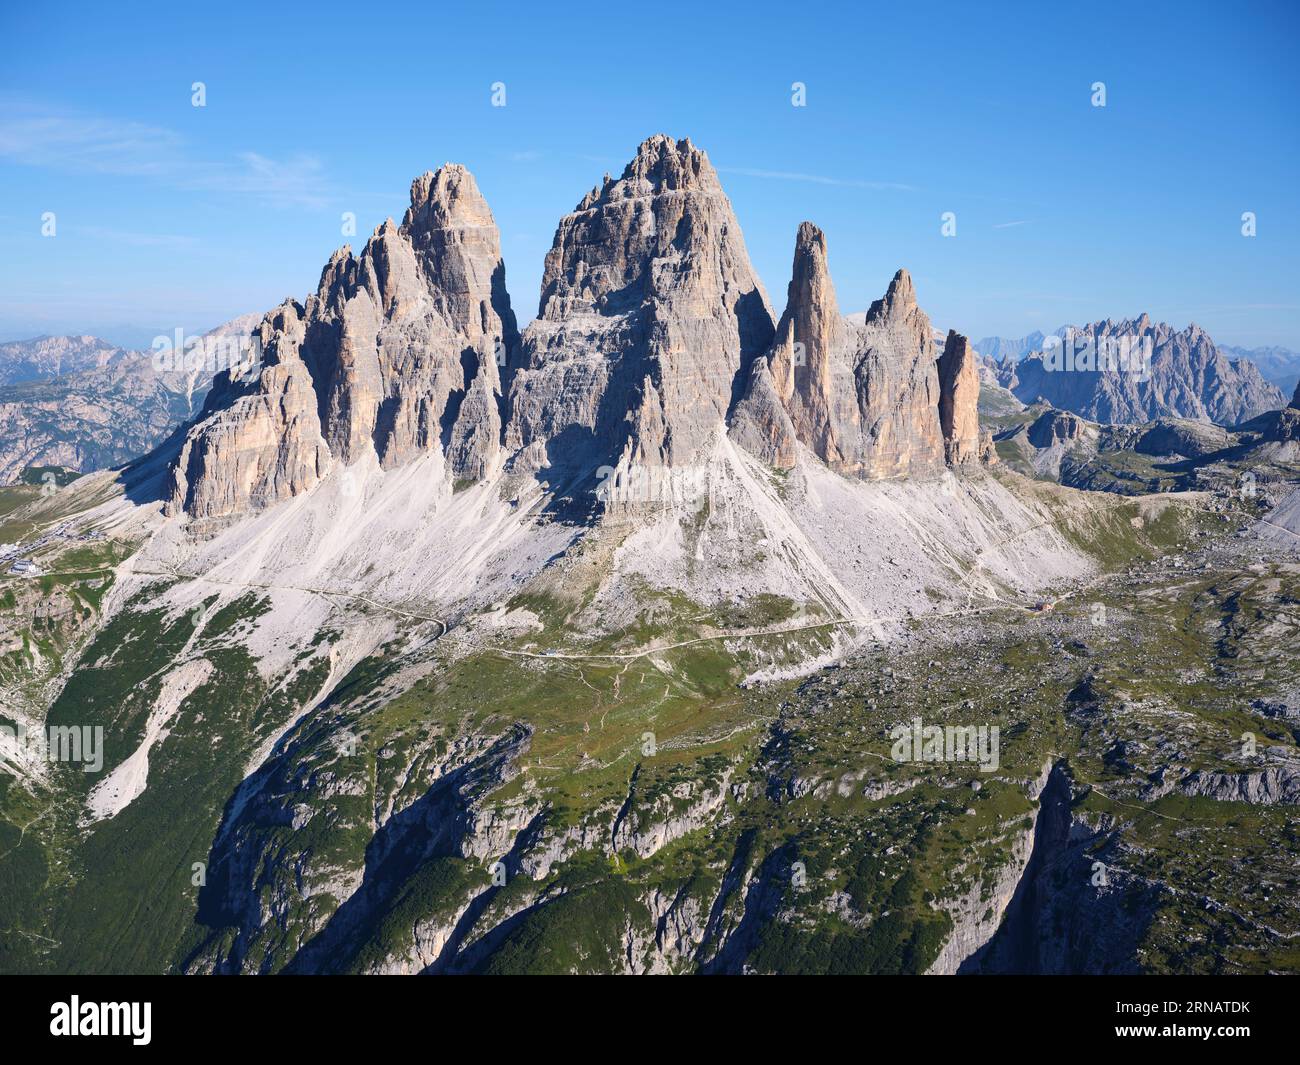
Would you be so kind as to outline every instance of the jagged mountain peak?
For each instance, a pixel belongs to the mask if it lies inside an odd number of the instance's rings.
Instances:
[[[843,342],[844,323],[839,313],[836,296],[829,269],[825,233],[811,222],[805,221],[799,226],[796,237],[791,280],[788,287],[786,306],[779,324],[770,360],[773,378],[783,402],[792,403],[796,393],[811,400],[817,411],[813,416],[820,423],[826,419],[825,407],[830,398],[832,368],[828,354],[835,344]],[[816,436],[824,427],[810,431]]]
[[[1054,335],[1064,338],[1072,336],[1089,337],[1149,337],[1158,342],[1171,337],[1185,338],[1189,344],[1214,343],[1204,329],[1195,323],[1190,323],[1182,329],[1166,322],[1154,320],[1146,311],[1132,317],[1109,318],[1079,325],[1062,326]]]
[[[792,285],[816,276],[824,276],[829,282],[829,270],[827,258],[827,244],[824,232],[812,222],[806,220],[800,224],[796,234],[794,268]]]
[[[635,155],[625,168],[621,181],[645,181],[657,191],[673,190],[697,187],[712,191],[720,189],[717,174],[704,151],[694,146],[688,137],[676,140],[663,133],[649,137],[639,145]]]
[[[545,262],[538,317],[526,332],[519,366],[513,367],[507,447],[526,450],[529,465],[563,465],[582,472],[627,461],[670,467],[703,463],[722,434],[741,371],[772,342],[773,320],[767,298],[749,260],[741,230],[706,155],[689,142],[660,135],[644,140],[618,180],[608,180],[561,220]]]
[[[412,181],[410,194],[411,204],[403,218],[402,229],[412,235],[421,231],[446,229],[463,226],[492,226],[494,222],[489,208],[471,172],[461,164],[447,163],[435,171],[428,171]]]
[[[189,429],[172,469],[169,508],[205,518],[236,514],[308,491],[336,464],[351,465],[371,453],[387,469],[426,454],[441,453],[448,478],[479,479],[500,464],[501,413],[497,352],[514,346],[518,334],[506,291],[497,228],[470,172],[452,164],[414,179],[410,206],[400,227],[391,217],[375,230],[358,257],[348,245],[334,252],[323,269],[316,293],[302,305],[291,299],[264,318],[259,333],[265,357],[260,371],[237,381],[226,375],[219,379],[203,417]]]
[[[955,356],[945,395],[957,404],[941,429],[934,339],[909,272],[900,269],[860,325],[841,317],[828,265],[826,235],[810,221],[798,228],[787,304],[779,328],[747,254],[739,226],[707,155],[689,141],[660,134],[643,141],[618,180],[609,180],[560,222],[545,263],[539,314],[518,345],[494,220],[471,172],[453,163],[415,178],[403,222],[379,225],[358,256],[346,245],[329,258],[314,296],[285,304],[263,322],[260,333],[267,359],[259,376],[221,385],[204,419],[190,430],[174,469],[171,507],[202,515],[230,514],[310,489],[335,463],[350,466],[371,452],[386,469],[428,452],[441,452],[449,475],[458,480],[489,477],[509,459],[522,471],[563,470],[568,489],[583,481],[594,493],[603,468],[706,468],[730,425],[755,452],[789,465],[798,440],[838,471],[870,479],[932,473],[974,452],[972,441],[944,442],[967,425],[969,351]],[[772,391],[760,432],[746,436],[746,398],[760,402]]]
[[[1277,410],[1286,400],[1280,389],[1266,381],[1250,360],[1232,360],[1199,324],[1192,322],[1182,329],[1154,320],[1145,312],[1132,319],[1108,319],[1081,326],[1067,326],[1057,332],[1068,344],[1029,357],[1003,371],[1003,380],[1023,403],[1044,397],[1058,408],[1068,410],[1099,423],[1137,424],[1163,417],[1177,417],[1232,426],[1268,410]],[[1087,341],[1118,341],[1089,352]]]
[[[705,153],[686,140],[675,141],[661,133],[644,141],[617,181],[609,178],[581,201],[575,211],[561,219],[545,263],[538,317],[556,321],[577,313],[622,314],[651,299],[678,299],[689,294],[699,305],[695,313],[704,313],[703,301],[722,297],[731,290],[763,290],[750,264],[738,223]]]
[[[910,273],[900,268],[882,298],[873,302],[861,325],[840,315],[828,266],[825,234],[807,221],[798,227],[787,303],[771,350],[756,362],[731,425],[732,435],[740,444],[773,465],[788,468],[796,464],[800,444],[842,474],[870,480],[935,474],[948,465],[964,464],[991,455],[979,433],[976,407],[979,387],[976,357],[965,337],[950,333],[944,359],[937,363],[933,351],[935,341],[929,320],[919,307]]]
[[[606,172],[601,183],[593,188],[577,205],[574,212],[583,212],[616,200],[634,198],[666,192],[694,191],[721,194],[722,188],[716,172],[704,151],[694,146],[687,137],[677,141],[665,134],[656,134],[642,142],[617,179]]]
[[[829,267],[826,238],[824,232],[813,223],[806,221],[800,224],[796,236],[791,280],[787,293],[786,317],[792,312],[800,314],[809,298],[826,305],[831,312],[838,313]]]
[[[918,308],[915,288],[909,271],[900,268],[893,277],[884,297],[873,302],[868,310],[866,318],[870,322],[884,318],[890,318],[907,315]]]

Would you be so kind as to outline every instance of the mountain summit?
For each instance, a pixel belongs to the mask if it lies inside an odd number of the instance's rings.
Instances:
[[[1074,775],[1126,795],[1295,795],[1293,770],[1264,779],[1221,759],[1221,729],[1157,772],[1148,718],[1110,710],[1152,662],[1172,671],[1132,697],[1194,705],[1220,652],[1211,632],[1198,651],[1147,608],[1187,566],[1222,575],[1188,585],[1188,610],[1219,583],[1213,617],[1254,577],[1202,535],[1257,504],[1242,492],[1078,492],[1051,481],[1076,460],[1143,490],[1200,436],[1218,464],[1234,462],[1227,435],[1156,425],[1109,467],[1099,428],[1058,412],[1018,412],[999,441],[1007,464],[996,471],[978,416],[979,362],[965,335],[937,336],[904,269],[860,319],[841,315],[824,232],[799,225],[784,310],[776,322],[706,154],[684,140],[654,137],[561,220],[546,265],[538,318],[517,335],[494,220],[469,171],[451,164],[415,180],[403,221],[379,226],[359,254],[339,249],[304,302],[288,300],[259,321],[260,362],[222,373],[199,418],[144,460],[34,497],[13,527],[6,637],[24,721],[104,725],[103,778],[88,782],[78,768],[23,763],[22,771],[71,815],[46,843],[30,832],[8,868],[19,891],[23,965],[183,972],[762,971],[791,967],[952,972],[971,964],[1009,968],[990,945],[1001,923],[1014,943],[1058,927],[1057,912],[1013,907],[1030,884],[1069,916],[1061,942],[1093,941],[1149,889],[1095,893],[1085,873],[1056,889],[1059,850],[1033,861],[1041,840],[1073,844],[1090,869],[1094,829],[1069,823]],[[895,753],[893,731],[919,732],[926,716],[1009,740],[960,766]],[[1278,417],[1236,441],[1277,470],[1295,454],[1294,419]],[[806,861],[814,889],[785,894],[793,861]],[[1124,627],[1097,626],[1096,602],[1117,602]],[[6,815],[16,840],[36,804],[25,798]],[[1097,962],[1134,957],[1137,930]],[[833,938],[795,940],[810,917]],[[1127,769],[1106,756],[1134,736]],[[1292,520],[1280,506],[1266,520],[1279,536]],[[1241,639],[1277,642],[1258,625]],[[1075,962],[1045,954],[1045,971]]]
[[[413,181],[410,206],[400,227],[390,219],[376,229],[358,258],[346,246],[333,255],[323,270],[316,293],[302,305],[290,299],[264,317],[257,334],[264,353],[263,366],[239,379],[226,372],[218,378],[201,419],[188,432],[172,472],[169,507],[203,517],[228,515],[269,504],[310,489],[335,462],[350,466],[369,452],[385,467],[400,465],[420,453],[440,450],[451,476],[478,480],[499,464],[501,427],[497,354],[516,342],[516,324],[505,289],[498,230],[470,172],[450,163]]]
[[[1137,424],[1169,416],[1232,426],[1284,404],[1285,399],[1278,387],[1266,381],[1251,361],[1230,359],[1200,326],[1193,323],[1181,331],[1143,315],[1131,320],[1108,320],[1059,331],[1059,345],[1101,351],[1109,344],[1129,343],[1142,353],[1140,364],[1128,368],[1100,369],[1086,362],[1079,368],[1057,365],[1047,353],[1037,353],[1003,369],[1000,380],[1025,403],[1041,398],[1096,422]]]
[[[868,479],[932,475],[944,469],[945,460],[959,462],[978,456],[980,442],[977,415],[978,375],[967,339],[953,332],[943,361],[934,360],[931,322],[918,306],[910,273],[899,269],[883,298],[873,302],[861,325],[840,316],[829,272],[825,236],[815,225],[805,221],[798,230],[786,307],[771,350],[755,364],[731,430],[740,443],[775,466],[793,466],[800,443],[837,472]]]
[[[799,228],[787,304],[778,326],[748,257],[739,225],[707,155],[688,141],[657,135],[643,142],[617,181],[609,176],[560,221],[545,265],[538,316],[519,337],[505,286],[498,230],[470,172],[454,163],[415,179],[404,221],[380,225],[358,257],[346,246],[331,256],[305,305],[289,299],[265,317],[256,331],[265,357],[252,373],[220,375],[200,419],[186,433],[170,472],[167,509],[201,518],[231,517],[308,491],[332,469],[368,461],[390,470],[425,454],[439,454],[444,479],[457,484],[487,480],[504,468],[573,491],[595,491],[603,475],[625,484],[634,471],[662,471],[670,477],[708,473],[726,435],[773,466],[792,467],[800,446],[839,473],[870,480],[933,475],[982,453],[975,407],[978,383],[969,343],[955,332],[936,362],[929,319],[919,307],[910,274],[900,269],[860,324],[840,316],[828,267],[825,235],[809,222]]]
[[[529,465],[568,467],[589,473],[599,466],[689,467],[706,464],[723,430],[741,369],[770,344],[774,324],[766,296],[749,260],[742,233],[707,155],[688,141],[658,135],[643,142],[620,178],[593,189],[559,224],[545,263],[539,316],[525,331],[521,360],[512,377],[507,447],[522,450]]]

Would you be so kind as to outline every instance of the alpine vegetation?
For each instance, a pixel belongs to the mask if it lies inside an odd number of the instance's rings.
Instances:
[[[1254,8],[1219,29],[1253,34],[1258,63],[1206,44],[1155,77],[1138,64],[975,91],[970,65],[926,63],[915,12],[840,13],[805,72],[787,27],[760,41],[761,10],[726,23],[753,54],[705,56],[684,24],[658,43],[677,81],[585,44],[539,8],[497,26],[490,57],[440,51],[436,93],[389,48],[361,81],[337,76],[338,30],[295,19],[294,82],[253,33],[225,43],[259,63],[255,97],[226,63],[189,73],[149,123],[24,101],[0,126],[0,164],[14,169],[33,280],[8,303],[55,325],[72,295],[82,324],[0,347],[0,972],[55,975],[488,974],[1257,974],[1300,971],[1300,685],[1300,395],[1216,341],[1285,342],[1285,203],[1294,200],[1294,145],[1236,106],[1266,81],[1274,124],[1293,63]],[[1160,175],[1033,166],[1037,138],[1068,129],[1088,159],[1131,140],[1136,106],[1204,92],[1190,60],[1211,61],[1254,145],[1249,168],[1199,111],[1140,125]],[[52,989],[49,1035],[164,1044],[181,1022],[165,996],[127,986]],[[1024,57],[987,36],[997,16],[952,8],[944,34],[1009,70]],[[470,39],[469,11],[409,9],[398,22],[404,41]],[[869,66],[900,89],[886,108],[860,94],[862,34],[887,42]],[[1052,12],[1009,31],[1036,52],[1080,35]],[[670,115],[676,129],[623,132],[605,115],[617,79],[620,115]],[[1126,10],[1121,17],[1180,40],[1216,16],[1158,20]],[[974,141],[1012,154],[1001,168],[963,164]],[[600,33],[646,34],[611,9]],[[355,12],[357,42],[392,33]]]

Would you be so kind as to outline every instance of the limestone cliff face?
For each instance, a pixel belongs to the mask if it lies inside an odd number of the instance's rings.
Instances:
[[[852,354],[860,338],[857,330],[841,317],[828,267],[824,233],[809,222],[802,223],[797,234],[792,276],[787,293],[787,301],[766,366],[773,390],[786,411],[793,436],[833,466],[844,463],[849,445],[845,438],[846,427],[851,433],[858,425],[858,411],[853,401]],[[782,423],[775,438],[777,459],[785,466],[793,462],[792,442]]]
[[[939,416],[944,439],[946,460],[951,465],[980,462],[982,445],[978,413],[979,378],[978,357],[968,338],[950,330],[938,366],[940,387]]]
[[[594,475],[600,465],[678,468],[706,462],[726,419],[741,370],[771,344],[773,324],[766,297],[749,261],[741,232],[707,155],[690,143],[656,135],[643,143],[618,180],[607,178],[561,220],[545,262],[539,316],[525,331],[519,361],[512,363],[506,445],[529,467],[562,466],[581,477]]]
[[[1300,440],[1300,385],[1298,385],[1294,396],[1288,406],[1278,413],[1277,419],[1272,428],[1265,433],[1266,438],[1275,442],[1287,443]]]
[[[332,463],[351,464],[373,449],[383,467],[393,467],[440,447],[454,478],[480,479],[502,462],[498,355],[517,342],[516,324],[505,290],[498,231],[473,178],[465,168],[450,164],[414,180],[410,206],[400,226],[389,220],[376,230],[359,257],[344,247],[324,266],[317,291],[302,305],[289,301],[266,317],[259,332],[265,354],[262,365],[240,379],[221,375],[201,419],[190,429],[173,472],[170,508],[206,518],[271,504],[310,488]]]
[[[234,515],[306,492],[332,468],[372,456],[387,469],[437,450],[454,480],[481,480],[505,465],[580,490],[635,471],[705,471],[723,432],[775,465],[792,466],[801,444],[842,474],[870,479],[922,476],[979,459],[991,446],[977,428],[978,367],[967,340],[954,334],[936,364],[930,322],[918,306],[910,276],[901,269],[860,323],[839,314],[823,233],[809,222],[799,227],[786,309],[777,328],[734,215],[705,152],[660,134],[645,141],[617,180],[608,177],[561,220],[545,262],[539,316],[519,338],[505,287],[498,231],[471,174],[451,164],[412,183],[410,206],[399,226],[390,220],[377,228],[358,257],[347,246],[332,256],[304,305],[290,300],[265,317],[257,332],[266,357],[251,369],[220,374],[201,417],[187,431],[172,469],[168,508],[198,517]]]
[[[977,411],[979,381],[976,358],[966,338],[952,334],[944,358],[933,358],[930,321],[918,306],[910,276],[904,269],[897,272],[884,298],[874,302],[861,325],[840,316],[828,268],[825,237],[818,228],[805,221],[798,232],[787,302],[771,351],[755,363],[730,425],[733,438],[764,460],[781,467],[793,466],[799,442],[840,473],[870,479],[923,476],[940,472],[946,463],[978,463],[988,441],[981,441]]]
[[[1060,444],[1071,444],[1084,438],[1087,430],[1087,421],[1070,412],[1053,409],[1048,409],[1029,425],[1027,435],[1030,443],[1039,448],[1047,448]]]
[[[261,370],[235,379],[229,370],[222,372],[208,397],[203,416],[189,429],[171,473],[170,510],[184,509],[193,516],[225,515],[267,505],[310,489],[326,471],[331,457],[324,442],[311,375],[298,353],[306,333],[302,306],[288,300],[264,319],[257,334],[265,352]]]

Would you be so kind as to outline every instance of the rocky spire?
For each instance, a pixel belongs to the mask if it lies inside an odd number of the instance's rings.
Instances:
[[[431,450],[442,449],[452,478],[480,478],[502,461],[498,355],[517,343],[516,324],[505,289],[498,231],[474,179],[464,167],[449,164],[412,182],[410,206],[400,227],[390,219],[375,230],[358,258],[346,247],[333,255],[323,270],[317,291],[303,307],[288,303],[265,318],[261,330],[267,365],[242,379],[220,381],[206,414],[190,429],[173,472],[170,508],[203,517],[235,513],[292,496],[310,487],[331,463],[351,464],[373,450],[384,466],[396,466]]]
[[[909,272],[905,269],[899,269],[894,276],[883,298],[872,303],[867,315],[868,320],[910,316],[919,310],[917,303],[914,286]]]
[[[894,276],[884,297],[870,304],[863,330],[863,342],[855,361],[854,375],[861,428],[853,462],[847,470],[869,478],[889,478],[932,474],[943,468],[944,448],[938,417],[939,390],[936,364],[932,352],[932,329],[929,319],[918,306],[910,273],[901,268]]]
[[[980,384],[976,354],[968,338],[950,330],[937,366],[939,378],[939,418],[945,446],[945,458],[949,465],[978,462],[981,450],[980,429],[977,409]]]
[[[787,303],[772,350],[755,365],[732,421],[731,432],[737,441],[773,465],[791,466],[796,460],[796,440],[831,467],[845,474],[871,479],[934,473],[943,468],[945,451],[938,415],[939,389],[928,320],[917,305],[911,277],[904,269],[895,275],[884,297],[873,302],[863,325],[857,327],[840,316],[828,270],[825,237],[818,228],[807,222],[799,228]]]
[[[705,463],[722,431],[740,372],[771,343],[773,324],[766,297],[750,264],[739,226],[707,155],[690,143],[659,135],[644,141],[617,181],[608,177],[561,220],[545,263],[538,319],[526,329],[519,364],[513,368],[506,445],[523,450],[522,461],[535,467],[566,467],[569,475],[590,479],[602,465],[690,466]]]
[[[849,342],[848,332],[839,312],[828,266],[825,235],[810,222],[803,222],[797,233],[792,275],[787,294],[787,305],[779,324],[770,362],[777,392],[788,409],[797,436],[828,462],[840,462],[843,457],[835,433],[837,384],[836,377],[844,372],[835,355]]]

